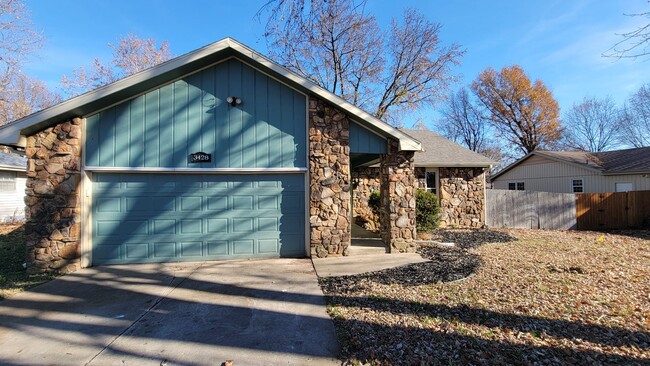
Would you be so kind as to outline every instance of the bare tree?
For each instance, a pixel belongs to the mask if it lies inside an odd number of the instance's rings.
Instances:
[[[606,57],[625,58],[636,58],[650,55],[650,23],[648,23],[634,30],[624,33],[618,34],[623,38],[602,54]],[[631,17],[635,17],[650,18],[650,12],[642,12],[644,13],[626,14]]]
[[[624,108],[624,120],[621,125],[620,134],[620,142],[625,145],[635,147],[645,147],[650,146],[650,83],[642,86],[634,93],[630,96]]]
[[[341,0],[320,1],[306,0],[270,0],[258,13],[269,10],[265,35],[270,45],[271,54],[288,68],[310,79],[321,86],[351,102],[374,113],[376,117],[394,121],[394,117],[401,112],[412,111],[423,105],[430,105],[440,100],[453,78],[450,68],[457,64],[463,52],[457,45],[443,47],[439,39],[440,25],[432,23],[415,10],[406,10],[402,21],[393,20],[391,31],[380,31],[374,16],[365,13],[365,1]]]
[[[367,83],[378,82],[383,61],[381,50],[380,32],[374,17],[366,14],[364,10],[365,3],[356,4],[350,1],[339,0],[327,1],[309,1],[271,0],[265,7],[270,9],[265,35],[269,41],[272,56],[291,70],[308,78],[319,85],[358,105],[364,105],[370,92],[366,87]]]
[[[36,81],[29,79],[20,72],[22,66],[42,44],[42,36],[35,31],[29,14],[22,1],[16,0],[0,0],[0,124],[4,124],[30,113],[48,104],[29,105],[25,104],[28,100],[20,98],[24,91],[19,88],[27,83],[33,86]],[[40,83],[38,89],[44,88],[44,84]],[[27,91],[28,95],[32,93]]]
[[[593,152],[599,152],[608,150],[616,146],[618,142],[618,132],[621,127],[621,123],[623,115],[610,97],[602,99],[590,98],[584,98],[582,102],[573,104],[570,110],[564,116],[566,146],[569,148]]]
[[[486,147],[487,137],[487,119],[477,105],[473,103],[469,94],[466,88],[462,88],[456,93],[450,96],[441,111],[443,118],[438,121],[438,128],[442,135],[453,141],[458,142],[473,151],[480,151]]]
[[[21,73],[15,73],[6,89],[11,90],[7,103],[0,103],[0,121],[12,121],[26,116],[36,111],[43,109],[60,102],[62,97],[50,91],[46,84],[41,81],[27,76]]]
[[[105,63],[95,57],[89,71],[83,66],[73,70],[72,76],[64,75],[61,80],[61,87],[65,94],[70,97],[99,87],[154,66],[170,59],[171,55],[168,42],[164,41],[157,46],[155,40],[150,38],[142,39],[132,33],[120,38],[117,44],[107,44],[112,50],[112,59],[109,63]]]

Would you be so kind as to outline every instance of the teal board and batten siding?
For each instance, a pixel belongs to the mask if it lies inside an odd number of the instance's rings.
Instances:
[[[186,261],[260,257],[301,257],[305,255],[304,237],[305,215],[304,176],[300,174],[231,175],[227,174],[104,174],[94,173],[93,178],[93,254],[92,261],[94,265],[105,264]]]
[[[306,168],[306,96],[274,80],[236,59],[230,59],[90,116],[86,117],[86,150],[85,163],[86,167],[167,168]],[[196,152],[212,153],[212,163],[189,163],[189,155]],[[242,105],[231,106],[225,100],[230,96],[242,98]]]
[[[91,215],[92,264],[142,263],[264,257],[305,257],[305,240],[306,102],[306,96],[282,84],[236,59],[230,59],[99,112],[86,118],[85,170],[91,172],[92,188]],[[190,155],[197,152],[212,154],[211,162],[191,163]],[[234,106],[227,103],[227,97],[241,98],[242,103]],[[256,174],[244,174],[247,169],[255,169]],[[189,167],[193,172],[182,172]]]
[[[350,151],[351,154],[383,154],[387,153],[387,142],[386,138],[380,136],[363,127],[359,126],[357,123],[351,122],[350,125],[349,137]]]

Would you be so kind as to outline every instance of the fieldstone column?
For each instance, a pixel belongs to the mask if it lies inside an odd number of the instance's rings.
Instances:
[[[380,232],[382,240],[390,249],[391,253],[413,252],[417,249],[415,243],[416,235],[416,210],[415,191],[417,182],[414,172],[414,151],[399,151],[399,146],[397,141],[389,139],[388,146],[388,153],[382,156],[380,162],[380,187],[381,199]]]
[[[27,254],[27,272],[31,274],[51,272],[70,272],[80,268],[80,164],[81,142],[81,119],[76,118],[39,132],[27,138],[26,155],[28,159],[25,203],[26,207],[26,223],[25,227]]]
[[[440,183],[439,194],[441,210],[441,216],[440,227],[470,227],[479,228],[484,226],[485,222],[485,173],[483,168],[441,168],[439,170],[439,179]]]
[[[350,175],[349,120],[345,114],[329,106],[322,101],[314,98],[310,98],[309,105],[309,139],[310,203],[309,208],[310,220],[310,243],[312,256],[323,257],[330,255],[348,255],[351,241],[350,210]]]

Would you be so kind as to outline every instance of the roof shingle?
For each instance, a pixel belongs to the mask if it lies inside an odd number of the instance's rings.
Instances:
[[[424,151],[415,152],[415,166],[426,167],[487,167],[499,165],[499,163],[464,147],[443,137],[432,131],[426,130],[417,130],[403,129],[402,131],[421,142]]]

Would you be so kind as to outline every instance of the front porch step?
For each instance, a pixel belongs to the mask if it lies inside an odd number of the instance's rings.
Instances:
[[[350,253],[351,256],[362,255],[383,254],[388,253],[388,249],[380,238],[352,238],[351,242]]]

